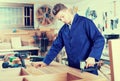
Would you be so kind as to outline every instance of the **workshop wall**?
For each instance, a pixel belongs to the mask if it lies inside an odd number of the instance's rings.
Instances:
[[[85,16],[87,15],[87,16],[87,17],[92,18],[91,16],[88,16],[89,13],[87,13],[89,10],[94,12],[95,10],[96,14],[97,17],[95,18],[93,18],[93,20],[98,27],[102,33],[107,33],[107,34],[111,33],[109,34],[114,33],[120,33],[120,29],[119,25],[120,26],[119,20],[120,14],[120,10],[119,12],[120,6],[117,4],[120,4],[120,1],[118,0],[91,0],[93,1],[87,0],[81,0],[77,3],[66,3],[68,2],[64,3],[69,7],[73,9],[74,7],[77,10],[78,14]],[[33,1],[35,0],[21,0],[20,2],[17,0],[13,0],[7,1],[9,0],[4,1],[6,0],[1,0],[0,2],[16,3],[27,3],[34,4],[34,14],[36,14],[36,9],[37,11],[38,7],[42,6],[44,4],[48,4],[48,3],[37,0]],[[62,22],[56,20],[53,24],[48,27],[53,28],[57,29],[55,30],[56,32],[57,33],[59,29],[60,29],[63,24]],[[38,23],[36,19],[36,15],[34,18],[34,27],[35,29],[43,27],[44,26],[39,25],[41,26],[38,26]],[[112,24],[114,26],[116,26],[112,28],[111,25],[111,19],[112,20],[113,20],[118,24],[114,25]],[[53,5],[57,3],[50,2],[49,5],[53,6]],[[107,16],[106,18],[106,14],[107,12]],[[104,15],[104,19],[103,17]],[[108,27],[105,27],[106,26]]]
[[[93,1],[87,0],[83,0],[85,1],[81,1],[81,2],[76,4],[76,5],[78,8],[78,12],[79,14],[85,16],[89,16],[87,17],[92,19],[92,17],[87,15],[89,14],[89,11],[95,10],[97,16],[94,20],[94,17],[93,20],[98,27],[101,31],[102,33],[107,34],[114,34],[112,33],[116,34],[120,34],[120,26],[119,28],[120,24],[119,21],[120,13],[119,8],[120,10],[120,1],[118,0],[91,0]],[[112,29],[111,20],[113,20],[117,23],[115,24],[113,24],[113,28]],[[107,14],[107,17],[104,16]],[[106,26],[107,24],[107,28]],[[103,28],[104,26],[104,30]]]

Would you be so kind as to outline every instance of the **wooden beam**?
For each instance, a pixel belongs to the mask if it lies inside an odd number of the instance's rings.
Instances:
[[[120,75],[120,64],[119,63],[120,57],[119,53],[120,55],[120,39],[111,39],[113,40],[109,40],[108,43],[109,50],[110,62],[111,76],[111,81],[119,81],[120,79],[120,77],[117,75]]]

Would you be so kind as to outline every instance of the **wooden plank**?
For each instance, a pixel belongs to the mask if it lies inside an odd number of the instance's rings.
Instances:
[[[30,75],[26,72],[28,71],[24,71],[26,70],[22,68],[9,68],[5,69],[1,69],[0,71],[0,75],[2,78],[9,77],[16,77],[21,76]]]
[[[120,39],[111,39],[113,40],[109,40],[108,43],[109,47],[108,45],[109,49],[110,62],[111,76],[111,81],[120,81],[120,77],[117,75],[120,75],[120,64],[119,63],[120,57],[119,52],[120,54]]]
[[[4,77],[0,78],[0,81],[23,81],[23,77],[5,77],[3,78]]]
[[[67,77],[66,79],[67,75],[66,73],[61,73],[63,74],[47,74],[39,76],[34,77],[28,76],[24,78],[24,81],[67,81]]]
[[[48,75],[50,76],[52,74],[59,74],[57,75],[61,76],[61,73],[67,73],[67,78],[66,76],[67,80],[64,79],[64,80],[59,80],[59,79],[55,81],[62,81],[66,80],[64,81],[69,81],[69,78],[70,79],[74,79],[75,80],[70,80],[70,81],[108,81],[107,79],[99,76],[97,76],[93,74],[87,72],[83,72],[83,73],[78,69],[72,68],[65,65],[60,64],[60,63],[53,62],[48,66],[44,67],[40,67],[36,69],[38,70],[43,73],[45,73],[43,75],[49,74]],[[27,81],[31,81],[33,80],[29,80]],[[27,71],[27,68],[26,69]],[[79,80],[76,80],[77,79]]]
[[[0,49],[0,53],[3,52],[7,52],[16,51],[20,51],[33,50],[38,50],[38,52],[40,48],[31,46],[20,46],[22,47],[11,49]]]
[[[22,46],[21,42],[21,38],[19,37],[13,37],[12,36],[11,41],[12,48],[21,48]]]
[[[7,68],[5,69],[0,69],[0,81],[23,81],[23,77],[28,76],[30,75],[28,74],[27,71],[26,72],[24,68]]]
[[[26,63],[27,61],[25,62],[26,64],[27,68],[25,69],[21,68],[23,69],[17,68],[12,68],[4,69],[4,72],[2,68],[0,71],[2,72],[0,72],[0,76],[2,76],[2,78],[0,78],[0,81],[9,81],[7,80],[13,81],[107,81],[106,79],[99,76],[97,76],[93,74],[86,72],[84,72],[80,73],[82,72],[78,69],[72,68],[65,65],[59,64],[61,63],[52,62],[49,66],[36,68],[32,66],[30,62],[28,63]],[[20,79],[17,80],[16,76],[17,77]],[[6,77],[10,77],[7,79],[6,78]]]
[[[108,81],[111,81],[111,75],[110,66],[107,64],[105,64],[101,66],[100,70],[98,70],[99,74],[99,76],[101,76],[108,79]]]

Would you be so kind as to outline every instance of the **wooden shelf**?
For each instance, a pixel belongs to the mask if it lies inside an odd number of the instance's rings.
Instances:
[[[19,48],[9,49],[4,49],[0,50],[0,52],[4,52],[15,51],[19,51],[32,50],[39,50],[39,48],[37,47],[27,46],[23,46]]]
[[[23,33],[19,32],[21,33],[5,33],[5,35],[26,35],[30,33],[26,32],[21,32]]]

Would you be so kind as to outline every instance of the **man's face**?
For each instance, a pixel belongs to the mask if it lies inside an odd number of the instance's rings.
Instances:
[[[66,10],[63,10],[59,11],[55,17],[59,20],[66,24],[70,24],[70,20],[71,22],[69,15],[68,16],[69,12]]]

